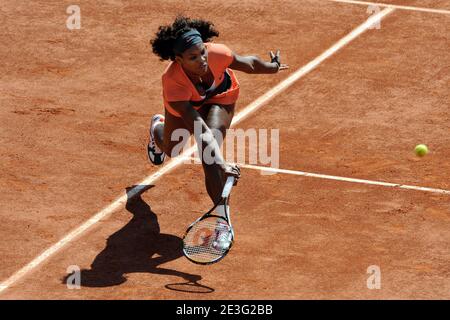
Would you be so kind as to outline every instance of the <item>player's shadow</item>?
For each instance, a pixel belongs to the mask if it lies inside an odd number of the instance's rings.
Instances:
[[[106,287],[119,285],[127,281],[125,274],[136,273],[146,273],[176,276],[188,281],[195,283],[200,280],[201,276],[170,269],[158,267],[162,264],[176,259],[182,256],[182,239],[176,236],[167,234],[161,234],[156,214],[151,209],[149,205],[141,198],[141,194],[154,186],[138,186],[141,190],[139,194],[132,196],[136,189],[132,187],[126,188],[128,199],[125,207],[133,216],[129,223],[108,238],[105,249],[99,253],[91,265],[90,269],[81,270],[81,286],[88,287]],[[74,274],[69,274],[63,280],[63,284],[67,283],[68,278]]]

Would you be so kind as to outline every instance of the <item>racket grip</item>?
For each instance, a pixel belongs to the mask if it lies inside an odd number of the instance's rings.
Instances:
[[[235,179],[233,176],[229,176],[226,181],[222,194],[222,198],[226,198],[230,195],[231,189],[234,183]]]

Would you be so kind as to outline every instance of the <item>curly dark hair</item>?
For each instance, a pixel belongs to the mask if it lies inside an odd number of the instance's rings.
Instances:
[[[201,35],[203,42],[209,42],[214,37],[219,36],[219,32],[214,28],[214,23],[200,19],[191,19],[182,15],[178,15],[172,25],[168,25],[160,26],[156,33],[155,38],[150,41],[153,51],[153,53],[160,57],[161,60],[175,60],[175,55],[173,48],[175,41],[179,35],[191,29],[196,29]]]

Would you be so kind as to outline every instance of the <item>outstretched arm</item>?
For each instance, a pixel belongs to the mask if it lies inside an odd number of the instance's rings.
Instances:
[[[289,68],[289,66],[285,64],[281,64],[280,59],[280,52],[279,49],[275,55],[272,51],[270,52],[271,62],[267,62],[262,60],[256,56],[240,56],[233,52],[233,61],[230,65],[229,68],[251,74],[269,74],[276,73],[280,70],[284,70]]]

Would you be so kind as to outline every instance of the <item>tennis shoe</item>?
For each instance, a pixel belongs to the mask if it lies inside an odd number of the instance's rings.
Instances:
[[[149,142],[147,148],[147,152],[149,160],[155,165],[160,165],[164,162],[165,158],[165,154],[157,145],[155,141],[154,134],[155,127],[160,124],[164,123],[164,116],[160,114],[155,114],[152,118],[150,126],[150,135]]]

